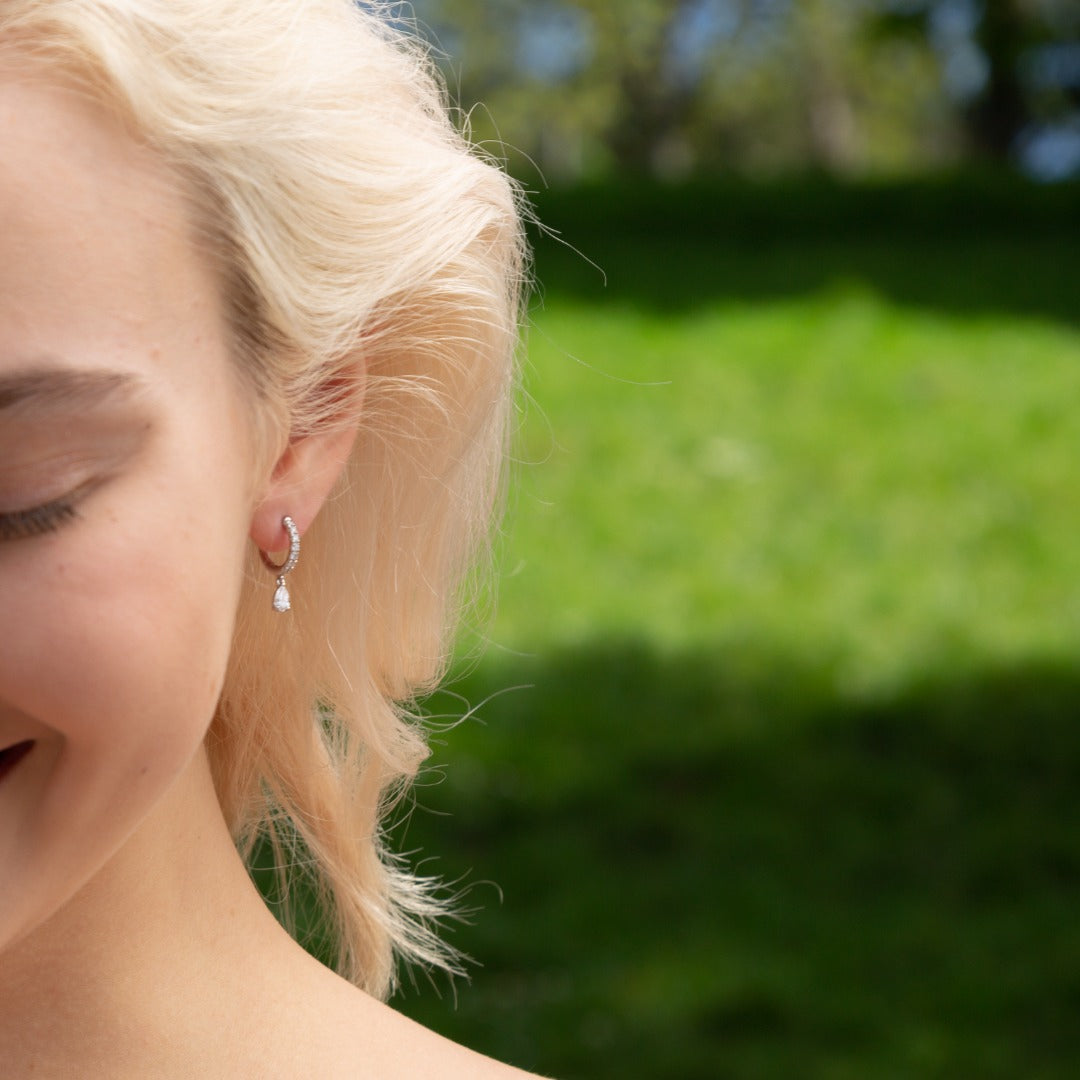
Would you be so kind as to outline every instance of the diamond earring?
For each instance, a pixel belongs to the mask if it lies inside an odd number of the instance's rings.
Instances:
[[[289,552],[284,562],[279,565],[272,562],[268,555],[260,549],[260,554],[264,563],[276,576],[276,587],[272,602],[273,609],[281,614],[291,609],[291,598],[284,578],[296,566],[300,551],[300,533],[291,517],[285,516],[281,521],[289,536]]]

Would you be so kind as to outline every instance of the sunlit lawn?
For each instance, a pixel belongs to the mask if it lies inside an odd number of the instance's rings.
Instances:
[[[532,337],[533,394],[521,473],[496,643],[526,649],[619,633],[671,648],[750,637],[835,660],[846,677],[875,685],[949,658],[1024,655],[1033,649],[1070,648],[1080,627],[1080,504],[1080,333],[1029,319],[949,316],[907,309],[849,283],[814,295],[751,305],[732,302],[676,316],[552,301]]]
[[[428,868],[472,880],[473,923],[453,935],[481,964],[457,997],[411,988],[397,1004],[452,1036],[527,1067],[564,1077],[1067,1077],[1080,1056],[1080,514],[1080,321],[1074,241],[1067,236],[1031,240],[797,242],[725,247],[715,236],[646,242],[591,240],[611,287],[562,287],[582,266],[554,253],[540,263],[548,294],[533,316],[516,476],[490,645],[455,689],[479,712],[439,741],[401,845],[440,858]],[[461,714],[460,702],[442,695],[431,710]]]

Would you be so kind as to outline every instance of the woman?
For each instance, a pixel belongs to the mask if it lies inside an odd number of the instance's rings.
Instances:
[[[0,724],[0,1071],[6,1077],[495,1077],[521,1074],[441,1040],[378,1003],[393,987],[395,960],[454,967],[431,929],[441,904],[384,849],[380,822],[427,752],[406,705],[440,676],[461,578],[482,542],[496,497],[516,336],[523,244],[512,186],[456,134],[423,53],[374,9],[345,0],[4,0],[0,7]],[[280,928],[251,884],[241,857],[262,837],[317,884],[340,955],[337,975],[316,962]]]

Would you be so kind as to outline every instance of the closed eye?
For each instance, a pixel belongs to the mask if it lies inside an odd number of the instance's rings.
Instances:
[[[78,516],[74,498],[70,495],[43,505],[23,510],[0,513],[0,541],[27,539],[57,531]]]

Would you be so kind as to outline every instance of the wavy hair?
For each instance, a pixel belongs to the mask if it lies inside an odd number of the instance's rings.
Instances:
[[[306,535],[289,620],[272,615],[257,551],[251,549],[226,683],[206,741],[219,799],[242,854],[267,835],[279,853],[303,852],[339,952],[337,970],[376,996],[386,996],[395,984],[396,958],[453,970],[456,960],[434,932],[443,907],[430,880],[413,875],[385,844],[384,817],[427,755],[425,733],[409,707],[443,675],[467,571],[483,549],[499,494],[526,257],[519,200],[512,183],[455,129],[444,91],[424,46],[389,20],[388,5],[337,0],[2,0],[0,31],[21,53],[74,80],[122,115],[133,131],[171,164],[189,191],[197,234],[220,268],[237,363],[250,384],[263,461],[295,437],[360,419],[359,436],[340,484]]]

